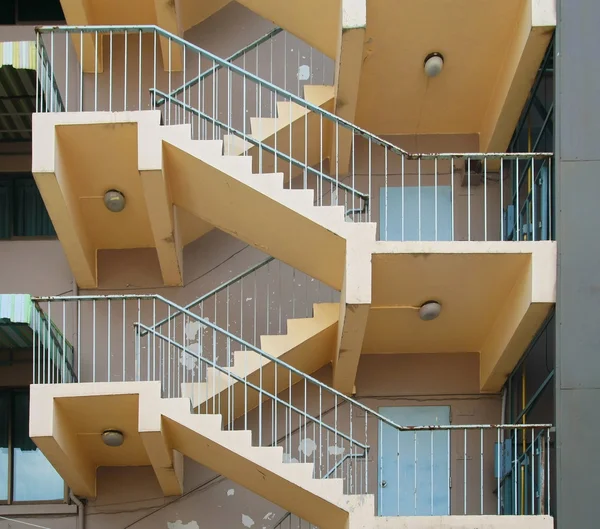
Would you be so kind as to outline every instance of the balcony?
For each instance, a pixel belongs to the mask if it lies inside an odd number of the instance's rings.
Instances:
[[[165,285],[183,285],[182,247],[216,227],[230,234],[341,292],[337,354],[333,356],[335,388],[351,394],[361,353],[478,352],[481,358],[480,390],[496,392],[555,302],[556,250],[553,240],[552,153],[483,153],[413,154],[332,114],[332,87],[305,85],[304,99],[165,31],[152,27],[41,28],[38,40],[38,112],[34,115],[33,173],[80,288],[97,288],[99,250],[154,247]],[[103,43],[109,54],[94,57],[95,71],[87,72],[71,49],[73,40],[89,35]],[[168,49],[182,48],[182,72],[161,69],[157,43],[166,39]],[[418,317],[419,306],[430,299],[444,307],[437,321],[422,322]],[[115,215],[102,201],[109,189],[123,194],[125,209]]]
[[[217,292],[209,294],[196,307],[182,308],[159,296],[89,296],[36,299],[31,322],[41,338],[33,340],[33,384],[31,392],[31,437],[78,495],[95,497],[97,466],[152,466],[165,495],[181,494],[185,466],[181,453],[271,501],[313,525],[332,528],[359,522],[374,527],[417,527],[434,519],[442,528],[459,523],[468,528],[487,527],[550,528],[550,425],[447,424],[442,408],[428,427],[402,426],[411,419],[386,416],[387,410],[375,411],[327,386],[328,372],[310,376],[295,369],[263,339],[269,353],[229,330],[198,314],[220,304]],[[104,444],[101,436],[108,428],[122,435],[123,443],[117,447]],[[56,345],[48,350],[42,337],[52,328]],[[299,328],[288,321],[288,335]]]

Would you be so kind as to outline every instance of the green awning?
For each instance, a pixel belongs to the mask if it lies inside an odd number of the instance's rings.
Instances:
[[[14,349],[31,348],[33,345],[33,340],[32,315],[33,303],[30,295],[24,294],[0,294],[0,349]]]
[[[31,141],[31,114],[35,111],[38,55],[35,41],[20,41],[18,42],[0,42],[0,141]]]

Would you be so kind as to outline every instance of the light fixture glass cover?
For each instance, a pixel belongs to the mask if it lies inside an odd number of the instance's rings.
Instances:
[[[420,307],[419,312],[419,317],[424,321],[430,321],[437,318],[441,312],[441,305],[439,302],[431,300],[426,302]]]
[[[441,53],[437,52],[428,54],[424,61],[424,70],[426,75],[431,78],[438,76],[441,72],[443,68],[444,64],[444,59]]]
[[[107,209],[112,212],[120,212],[124,209],[125,205],[125,197],[120,191],[112,189],[106,192],[104,196],[104,203]]]
[[[114,429],[108,429],[101,434],[102,440],[104,444],[110,447],[117,447],[122,445],[124,441],[124,435],[121,431]]]

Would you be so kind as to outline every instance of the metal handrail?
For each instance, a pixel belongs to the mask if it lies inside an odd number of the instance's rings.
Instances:
[[[276,36],[284,30],[281,28],[277,27],[245,47],[239,50],[232,55],[225,59],[225,61],[230,62],[235,60],[269,40]],[[206,78],[223,68],[223,65],[217,65],[207,70],[181,86],[170,93],[169,96],[173,97],[197,84]],[[156,107],[162,106],[166,101],[165,97],[154,102]]]
[[[154,25],[97,25],[95,26],[39,26],[35,28],[36,32],[42,33],[63,32],[98,33],[123,32],[155,32],[177,44],[195,51],[222,66],[297,104],[328,119],[360,136],[364,137],[373,143],[381,146],[396,154],[406,157],[408,160],[446,158],[464,159],[469,158],[498,159],[508,159],[528,157],[539,159],[551,157],[554,153],[411,153],[381,138],[326,110],[314,105],[298,96],[267,81],[189,42],[182,38]]]
[[[167,342],[169,345],[174,346],[183,352],[200,361],[205,364],[252,389],[262,395],[265,395],[281,405],[318,424],[336,435],[366,451],[370,447],[353,439],[347,435],[330,426],[290,403],[283,400],[266,390],[250,382],[246,379],[232,372],[228,369],[200,355],[191,351],[186,347],[171,338],[164,335],[139,322],[135,322],[133,327],[138,327],[143,329],[154,336]],[[216,398],[215,394],[212,398]]]
[[[270,257],[252,266],[245,271],[233,277],[224,283],[188,304],[183,307],[186,309],[191,309],[195,307],[210,298],[225,290],[232,285],[241,280],[275,260],[275,257]],[[153,326],[155,329],[174,319],[182,313],[178,311],[173,314],[161,320],[154,325]],[[148,333],[144,331],[140,336],[144,336]]]
[[[172,97],[165,93],[155,88],[150,88],[149,92],[159,94],[173,103],[188,111],[221,127],[232,133],[238,137],[267,152],[281,158],[290,163],[316,176],[345,191],[354,195],[363,200],[363,209],[354,211],[361,214],[367,210],[369,201],[369,196],[326,174],[302,162],[297,160],[282,152],[260,141],[253,138],[249,135],[245,134],[196,108],[184,102]]]
[[[398,425],[389,419],[361,403],[288,364],[280,359],[262,350],[243,339],[236,336],[226,330],[178,305],[158,294],[143,294],[139,295],[56,296],[34,297],[31,299],[38,302],[73,301],[142,300],[157,300],[181,312],[196,321],[232,340],[272,362],[293,373],[340,399],[349,403],[368,414],[399,431],[457,430],[490,428],[505,429],[512,429],[517,428],[528,429],[551,428],[552,424],[528,424],[516,425],[512,424],[462,425],[442,425],[405,427]]]

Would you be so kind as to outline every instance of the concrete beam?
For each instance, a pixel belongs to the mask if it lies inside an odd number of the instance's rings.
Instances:
[[[154,170],[155,171],[140,171],[140,175],[144,192],[145,200],[163,279],[166,286],[183,286],[183,271],[182,244],[177,217],[163,172]]]
[[[60,406],[60,402],[52,396],[46,385],[32,385],[30,392],[30,422],[29,429],[31,438],[61,476],[65,480],[76,495],[89,498],[96,496],[96,466],[82,450],[77,440],[77,436]]]
[[[97,288],[97,273],[96,250],[92,244],[85,228],[81,215],[80,204],[72,189],[67,176],[68,169],[60,142],[57,138],[57,130],[52,120],[53,114],[33,114],[33,143],[32,172],[40,193],[78,285],[82,288]]]
[[[363,53],[366,28],[366,0],[342,0],[341,7],[341,22],[335,68],[335,99],[334,114],[354,124],[357,105],[360,80],[363,61]],[[349,169],[353,135],[350,130],[340,126],[338,131],[333,130],[330,155],[331,171],[344,176]]]
[[[85,73],[103,72],[103,50],[102,37],[93,33],[75,33],[72,37],[73,45],[79,59],[83,65],[83,69]],[[61,4],[66,21],[68,25],[77,26],[84,26],[93,25],[92,13],[90,5],[90,0],[61,0]]]
[[[180,37],[183,36],[183,30],[177,16],[176,9],[176,3],[172,0],[154,0],[154,5],[156,17],[156,25],[169,32]],[[173,42],[169,43],[169,39],[161,37],[160,41],[163,64],[165,71],[181,71],[183,68],[183,47]]]
[[[371,304],[372,284],[372,265],[371,260],[372,254],[366,240],[347,240],[347,257],[343,288],[341,293],[340,312],[338,328],[337,347],[332,361],[333,369],[333,387],[344,394],[351,395],[353,391],[365,334]]]
[[[504,152],[506,149],[537,74],[539,66],[550,41],[556,24],[556,14],[547,1],[527,0],[523,4],[514,29],[514,36],[508,48],[504,62],[499,71],[497,81],[480,128],[480,151],[485,152]]]
[[[499,392],[507,378],[553,307],[556,299],[556,245],[551,242],[538,242],[533,252],[531,260],[517,279],[513,288],[507,297],[506,301],[488,334],[480,353],[480,387],[483,392]]]

